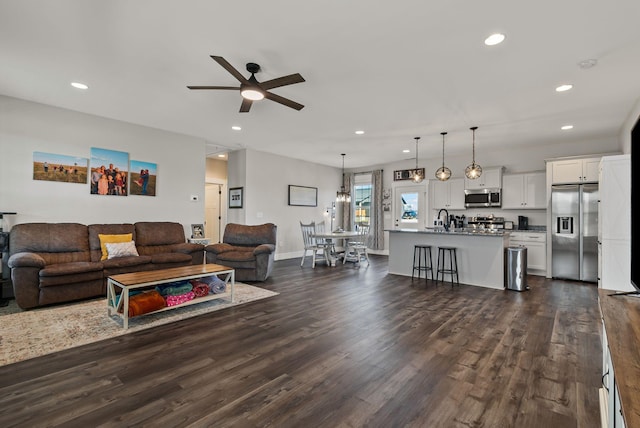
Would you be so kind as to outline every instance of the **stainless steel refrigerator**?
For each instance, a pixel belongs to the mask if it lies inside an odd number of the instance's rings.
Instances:
[[[576,280],[591,282],[597,282],[598,252],[597,238],[598,234],[598,184],[577,184],[573,185],[552,185],[552,224],[552,276],[556,278]]]

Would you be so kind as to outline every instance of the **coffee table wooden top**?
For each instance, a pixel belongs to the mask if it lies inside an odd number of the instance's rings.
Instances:
[[[174,279],[183,279],[192,275],[212,274],[224,271],[232,271],[232,268],[216,264],[206,264],[202,265],[193,265],[157,270],[137,272],[113,275],[108,278],[124,286],[130,286],[140,284],[166,280],[168,282]]]

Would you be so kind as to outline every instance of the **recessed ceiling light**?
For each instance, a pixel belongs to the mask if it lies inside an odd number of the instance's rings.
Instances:
[[[567,91],[573,88],[573,85],[571,84],[564,84],[559,86],[554,89],[558,92],[562,92]]]
[[[240,126],[232,126],[232,130],[234,130],[238,131],[242,129]]]
[[[405,153],[409,153],[411,151],[409,149],[405,149],[401,152]]]
[[[88,89],[88,86],[85,84],[78,82],[73,82],[72,81],[71,86],[78,89],[82,89],[84,90]]]
[[[500,33],[496,33],[491,35],[485,39],[484,43],[489,46],[493,46],[502,43],[505,39],[505,35]]]
[[[361,135],[365,133],[366,132],[362,130],[358,130],[354,132],[356,133],[354,134]]]
[[[573,129],[573,125],[565,125],[561,127],[561,130],[569,130]]]

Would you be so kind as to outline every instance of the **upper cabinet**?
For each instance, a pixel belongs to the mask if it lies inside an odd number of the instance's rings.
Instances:
[[[552,184],[575,183],[594,182],[598,182],[599,169],[599,165],[601,157],[594,158],[572,159],[554,161],[550,161],[548,166],[551,170]]]
[[[533,172],[535,173],[514,174],[504,175],[502,179],[503,184],[502,189],[502,209],[546,209],[546,174],[543,172]]]
[[[467,189],[502,188],[502,172],[503,168],[501,167],[499,168],[488,168],[483,170],[482,174],[479,178],[472,180],[465,177],[464,180],[464,188]]]
[[[444,208],[452,210],[461,209],[459,210],[465,209],[464,202],[464,179],[458,178],[442,182],[438,180],[430,180],[431,184],[432,203],[431,208],[434,209],[440,209]]]

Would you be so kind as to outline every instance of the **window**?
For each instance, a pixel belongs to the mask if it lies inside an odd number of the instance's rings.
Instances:
[[[355,177],[353,205],[354,209],[354,223],[357,225],[370,225],[371,215],[372,187],[371,178],[370,173],[365,175],[360,175]]]
[[[416,192],[402,192],[401,195],[402,206],[401,219],[403,222],[414,223],[418,223],[419,213],[419,194]]]

